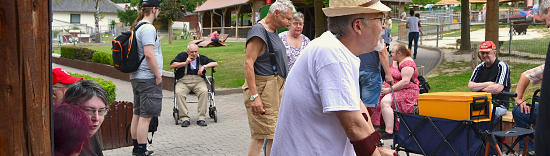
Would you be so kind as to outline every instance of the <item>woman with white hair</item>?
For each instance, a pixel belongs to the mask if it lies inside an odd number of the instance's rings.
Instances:
[[[289,30],[281,33],[280,32],[279,36],[283,42],[284,46],[285,46],[288,60],[288,70],[290,71],[294,63],[300,54],[301,52],[307,45],[310,41],[310,39],[306,36],[302,34],[304,23],[304,17],[303,13],[297,12],[293,13],[293,18],[290,23]]]

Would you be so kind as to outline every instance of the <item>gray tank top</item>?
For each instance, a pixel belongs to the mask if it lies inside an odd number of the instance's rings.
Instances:
[[[286,79],[288,72],[287,62],[288,63],[286,51],[285,47],[282,41],[279,37],[277,33],[268,32],[261,23],[257,23],[248,31],[246,43],[250,42],[250,39],[254,37],[258,37],[263,40],[266,45],[268,45],[266,37],[269,37],[270,44],[273,48],[273,52],[275,53],[275,58],[277,67],[278,75]],[[267,76],[268,75],[274,75],[273,68],[268,50],[270,48],[266,47],[266,51],[264,51],[262,55],[259,56],[254,64],[254,70],[255,74]]]

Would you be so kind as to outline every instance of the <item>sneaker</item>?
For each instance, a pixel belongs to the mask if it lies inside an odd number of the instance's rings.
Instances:
[[[186,120],[181,123],[181,127],[188,127],[190,125],[190,121],[188,120]]]
[[[197,125],[202,126],[207,126],[206,121],[204,120],[198,120],[197,123]]]
[[[154,154],[154,151],[145,149],[145,151],[141,152],[139,151],[142,149],[136,149],[138,150],[133,150],[132,152],[132,156],[150,156]]]

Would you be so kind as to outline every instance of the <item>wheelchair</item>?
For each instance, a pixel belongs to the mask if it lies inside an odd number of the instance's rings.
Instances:
[[[208,114],[210,118],[212,118],[217,124],[218,120],[217,111],[215,101],[215,84],[214,75],[215,71],[214,68],[211,68],[210,76],[206,76],[205,81],[207,82],[208,94],[207,92],[208,95],[207,99],[209,104],[208,110]],[[176,88],[175,88],[178,81],[176,78],[173,85],[174,87],[173,108],[173,118],[176,126],[177,125],[179,124],[179,112],[177,102]],[[186,103],[199,103],[196,101],[189,101]],[[191,90],[190,94],[194,94]]]

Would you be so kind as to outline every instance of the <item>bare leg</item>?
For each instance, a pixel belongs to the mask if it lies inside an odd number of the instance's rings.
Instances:
[[[137,129],[137,139],[139,144],[146,144],[147,142],[147,135],[149,127],[149,124],[151,120],[151,118],[149,118],[139,117],[139,119]]]
[[[259,156],[260,154],[260,152],[264,143],[264,139],[251,139],[250,145],[249,148],[248,156]],[[271,148],[270,145],[269,148]]]
[[[273,142],[273,139],[267,139],[268,143],[267,141],[266,149],[265,153],[266,151],[266,156],[270,156],[272,146]]]
[[[138,126],[139,116],[134,114],[132,117],[131,126],[130,131],[132,140],[133,139],[137,139],[137,128]]]
[[[389,134],[393,134],[394,118],[393,114],[393,110],[391,107],[392,100],[391,99],[391,94],[386,94],[381,101],[381,111],[383,119],[385,123],[385,131]]]

